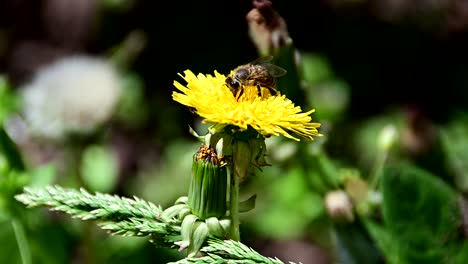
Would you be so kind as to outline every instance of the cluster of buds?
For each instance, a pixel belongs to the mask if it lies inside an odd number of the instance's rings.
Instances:
[[[251,131],[238,132],[234,133],[230,128],[212,126],[208,135],[200,136],[192,130],[192,134],[201,140],[203,144],[194,155],[188,196],[179,198],[174,205],[164,211],[165,217],[178,219],[181,224],[181,239],[177,244],[181,250],[187,249],[189,258],[195,256],[208,237],[227,238],[235,240],[239,239],[239,224],[238,213],[252,210],[255,204],[255,196],[243,202],[238,201],[238,190],[239,182],[255,173],[255,169],[268,165],[264,160],[265,146],[264,138]]]
[[[221,157],[218,156],[214,148],[204,145],[194,154],[191,179],[188,197],[182,197],[176,201],[175,205],[165,210],[166,216],[170,218],[177,217],[181,222],[181,233],[182,239],[178,244],[181,250],[187,249],[189,258],[195,256],[208,236],[212,236],[220,238],[224,238],[228,237],[231,222],[229,218],[225,217],[227,212],[228,182],[228,176],[227,169]]]

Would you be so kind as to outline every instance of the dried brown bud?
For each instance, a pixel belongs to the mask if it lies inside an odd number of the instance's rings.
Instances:
[[[285,20],[274,10],[270,1],[264,0],[254,0],[253,3],[254,8],[248,13],[246,17],[249,27],[249,34],[258,51],[262,55],[272,54],[274,50],[292,42],[288,32]]]

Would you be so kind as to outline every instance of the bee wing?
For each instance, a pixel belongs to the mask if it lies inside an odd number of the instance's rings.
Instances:
[[[263,63],[265,64],[261,64],[261,66],[266,68],[272,77],[279,77],[284,76],[287,72],[288,71],[276,65],[268,63]]]
[[[276,65],[269,63],[273,60],[273,56],[269,55],[266,56],[258,58],[248,64],[253,65],[261,65],[261,66],[266,68],[272,77],[280,77],[286,74],[287,72],[286,70]]]
[[[269,55],[262,57],[256,59],[249,63],[249,64],[254,65],[263,65],[263,64],[271,62],[273,60],[273,56]]]

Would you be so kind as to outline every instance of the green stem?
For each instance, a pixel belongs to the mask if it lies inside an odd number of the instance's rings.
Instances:
[[[237,171],[235,166],[236,165],[232,166],[231,174],[230,197],[230,214],[232,223],[231,224],[231,239],[235,241],[240,241],[240,232],[239,227],[240,223],[239,216],[239,178],[240,176]]]
[[[29,247],[24,230],[23,226],[22,225],[18,220],[14,219],[13,219],[11,223],[13,228],[19,251],[21,258],[22,264],[31,264],[31,255]]]
[[[388,153],[387,151],[382,151],[377,154],[377,155],[372,172],[371,172],[369,181],[370,183],[370,187],[371,191],[376,189],[385,164],[387,159]]]

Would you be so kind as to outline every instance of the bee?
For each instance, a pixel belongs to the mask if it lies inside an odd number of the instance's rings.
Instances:
[[[246,85],[257,87],[259,97],[262,95],[261,90],[262,87],[267,88],[271,95],[275,95],[279,92],[275,88],[276,78],[284,75],[288,72],[286,70],[276,65],[270,63],[274,56],[264,56],[266,57],[261,57],[247,64],[241,65],[234,69],[226,79],[226,85],[237,99],[243,94],[245,84]]]

